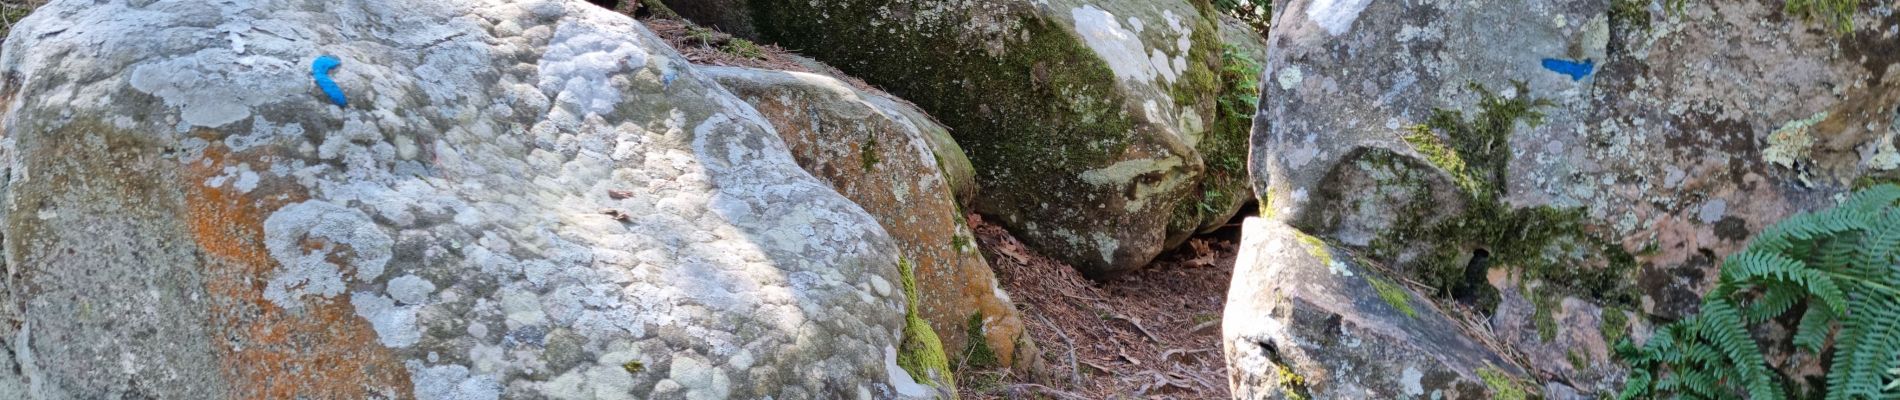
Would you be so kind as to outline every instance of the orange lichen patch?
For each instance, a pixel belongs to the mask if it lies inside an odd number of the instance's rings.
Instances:
[[[293,313],[263,298],[263,290],[278,264],[270,258],[264,243],[262,223],[271,211],[307,197],[298,190],[276,188],[267,184],[245,195],[226,186],[210,187],[200,184],[186,184],[188,220],[192,238],[206,252],[205,277],[211,308],[210,322],[224,343],[213,343],[220,355],[222,373],[232,385],[230,399],[313,399],[412,398],[407,372],[397,358],[380,344],[375,333],[344,298],[307,298],[305,308]],[[221,169],[233,161],[223,147],[213,147],[205,152],[206,162],[191,162],[183,172],[185,182],[198,183],[221,173]]]

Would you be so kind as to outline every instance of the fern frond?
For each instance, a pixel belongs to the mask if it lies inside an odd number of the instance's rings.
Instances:
[[[1900,205],[1900,186],[1885,185],[1855,194],[1834,209],[1792,216],[1763,230],[1746,249],[1725,258],[1717,284],[1703,300],[1699,313],[1659,328],[1642,348],[1620,343],[1617,354],[1631,361],[1632,373],[1620,398],[1733,398],[1744,394],[1753,399],[1784,399],[1783,377],[1770,371],[1760,343],[1748,331],[1750,324],[1771,323],[1796,307],[1805,308],[1790,340],[1792,345],[1828,361],[1824,390],[1826,400],[1900,399]]]
[[[1880,184],[1853,193],[1836,210],[1850,210],[1863,213],[1877,212],[1885,208],[1891,207],[1900,202],[1900,187],[1892,184]]]
[[[1738,311],[1729,302],[1717,300],[1704,302],[1700,314],[1703,318],[1700,332],[1701,336],[1714,344],[1734,365],[1734,375],[1730,377],[1742,383],[1752,398],[1763,399],[1778,397],[1780,390],[1770,376],[1759,346],[1749,335]]]
[[[1832,324],[1835,314],[1825,307],[1809,307],[1797,326],[1796,334],[1793,338],[1793,343],[1797,346],[1816,353],[1820,352],[1832,330]]]
[[[1725,261],[1722,272],[1724,281],[1741,282],[1764,278],[1795,284],[1822,301],[1829,307],[1838,313],[1845,305],[1845,295],[1840,287],[1825,273],[1807,268],[1804,263],[1779,254],[1759,251],[1749,250],[1731,256]],[[1734,287],[1734,285],[1717,285],[1722,286]]]
[[[1761,296],[1748,303],[1744,309],[1744,322],[1751,324],[1757,323],[1779,317],[1791,309],[1800,301],[1806,299],[1806,293],[1793,284],[1785,282],[1771,282],[1760,290]]]
[[[1894,352],[1900,350],[1900,336],[1893,331],[1900,322],[1900,306],[1893,298],[1873,298],[1866,296],[1856,296],[1850,299],[1850,307],[1853,312],[1844,320],[1835,345],[1836,353],[1829,368],[1828,381],[1828,400],[1843,399],[1877,398],[1883,384],[1881,375],[1888,368],[1892,367]]]

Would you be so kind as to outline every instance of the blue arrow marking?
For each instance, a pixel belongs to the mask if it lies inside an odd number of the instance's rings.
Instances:
[[[1592,73],[1594,66],[1593,60],[1586,59],[1581,62],[1550,58],[1542,59],[1542,67],[1561,74],[1568,75],[1575,81],[1581,80],[1586,76]]]
[[[329,75],[331,71],[339,67],[341,63],[340,59],[330,55],[324,55],[317,58],[311,65],[311,72],[315,82],[334,104],[340,107],[347,107],[347,100],[343,91],[332,79]]]

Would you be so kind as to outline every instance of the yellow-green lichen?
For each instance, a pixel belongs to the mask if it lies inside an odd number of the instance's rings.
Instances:
[[[1375,276],[1368,275],[1367,280],[1379,295],[1385,302],[1409,317],[1417,317],[1417,313],[1410,303],[1410,293],[1395,283],[1386,280]]]
[[[1276,363],[1273,364],[1283,396],[1289,400],[1306,400],[1310,398],[1310,393],[1307,387],[1304,377],[1283,364]]]
[[[954,388],[955,384],[948,359],[939,337],[936,333],[922,317],[919,308],[919,299],[913,270],[908,260],[900,258],[898,265],[900,270],[901,281],[906,297],[906,311],[902,342],[899,350],[897,362],[916,382],[929,383],[941,388]]]
[[[1528,393],[1517,380],[1505,372],[1489,367],[1484,367],[1479,369],[1477,373],[1490,392],[1492,400],[1523,400],[1528,398]]]
[[[1320,261],[1323,265],[1327,265],[1330,268],[1334,263],[1334,259],[1325,242],[1321,239],[1315,236],[1307,234],[1303,232],[1295,231],[1296,238],[1305,248],[1308,254]]]
[[[623,370],[630,374],[637,374],[644,371],[645,367],[643,363],[637,360],[631,360],[621,365]]]

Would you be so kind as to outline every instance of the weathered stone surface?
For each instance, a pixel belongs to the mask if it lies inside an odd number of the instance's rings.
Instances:
[[[1236,399],[1355,398],[1432,399],[1491,398],[1501,385],[1522,385],[1523,370],[1461,333],[1456,324],[1427,300],[1402,288],[1400,284],[1367,267],[1365,260],[1270,218],[1247,218],[1243,228],[1243,241],[1223,319],[1223,343]]]
[[[963,361],[972,366],[1011,366],[1020,360],[1028,371],[1039,358],[1025,333],[1022,317],[1002,290],[976,246],[972,233],[959,211],[927,136],[944,130],[912,106],[858,90],[841,81],[816,74],[731,67],[704,67],[700,69],[753,106],[775,127],[800,165],[870,212],[897,241],[900,255],[913,266],[922,313],[948,350],[953,364]]]
[[[1203,143],[1225,143],[1237,150],[1247,124],[1222,121],[1216,103],[1222,89],[1219,27],[1209,5],[1198,1],[1061,0],[1046,2],[839,0],[804,1],[750,0],[746,12],[759,37],[815,57],[917,104],[947,125],[973,161],[983,194],[973,208],[999,220],[1031,245],[1100,279],[1142,266],[1167,247],[1215,220],[1232,215],[1247,185],[1209,183],[1210,176],[1240,179],[1243,151],[1196,150]]]
[[[1792,213],[1824,207],[1853,186],[1896,179],[1900,108],[1900,16],[1884,5],[1857,15],[1858,31],[1839,35],[1782,12],[1779,2],[1688,2],[1679,14],[1665,13],[1660,2],[1537,0],[1510,7],[1464,2],[1290,1],[1278,3],[1264,80],[1262,113],[1253,133],[1251,173],[1268,215],[1360,252],[1377,264],[1434,286],[1435,297],[1461,299],[1486,318],[1505,349],[1535,361],[1527,368],[1589,398],[1620,386],[1621,368],[1600,349],[1655,318],[1669,319],[1691,314],[1700,295],[1713,284],[1719,257],[1740,249],[1754,233]],[[1547,58],[1592,63],[1592,72],[1578,79],[1542,67]]]
[[[902,105],[895,108],[913,120],[928,121],[916,126],[922,131],[924,139],[930,146],[938,166],[960,205],[974,203],[978,190],[974,168],[966,154],[947,129],[934,119],[909,102],[869,88],[871,95]],[[806,57],[786,53],[783,57],[814,73],[842,81],[852,81],[856,79],[828,64]],[[867,90],[860,88],[860,92]]]
[[[896,247],[875,219],[799,167],[759,113],[705,77],[631,19],[576,1],[56,1],[15,27],[0,56],[8,179],[4,187],[5,291],[0,293],[0,346],[6,349],[0,392],[30,399],[149,398],[212,399],[301,398],[495,399],[500,398],[926,398],[949,392],[920,384],[898,364],[929,356],[899,352],[906,305]],[[321,53],[344,60],[334,75],[351,100],[347,108],[330,104],[312,86],[308,64]],[[917,369],[917,376],[946,383],[941,370]]]

